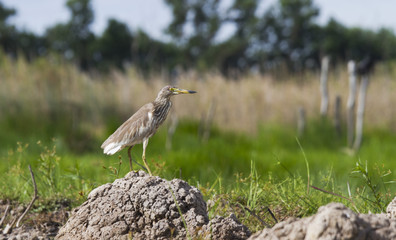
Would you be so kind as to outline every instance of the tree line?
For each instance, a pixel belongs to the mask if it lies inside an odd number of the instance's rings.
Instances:
[[[320,58],[326,55],[331,57],[333,63],[343,63],[351,59],[358,60],[368,56],[378,61],[387,61],[396,59],[396,37],[393,31],[385,28],[375,31],[359,28],[349,28],[332,18],[324,25],[319,25],[317,21],[320,11],[313,0],[279,0],[263,11],[261,7],[264,0],[233,0],[229,6],[224,7],[224,1],[218,0],[164,0],[172,12],[173,18],[165,30],[171,40],[166,41],[155,39],[142,30],[133,31],[126,24],[115,19],[108,20],[107,26],[101,35],[95,35],[91,28],[94,16],[91,0],[67,0],[66,5],[71,17],[67,22],[57,24],[48,28],[42,36],[28,31],[18,29],[7,20],[16,14],[16,10],[5,6],[0,1],[0,44],[4,53],[15,58],[22,55],[29,60],[54,54],[68,61],[74,62],[84,71],[96,70],[107,71],[113,68],[124,69],[126,65],[133,65],[140,71],[145,73],[162,70],[172,71],[178,68],[205,71],[217,70],[226,75],[236,72],[258,71],[262,73],[276,69],[286,69],[290,71],[301,71],[320,68]],[[230,36],[221,40],[221,31],[227,27],[232,29]]]

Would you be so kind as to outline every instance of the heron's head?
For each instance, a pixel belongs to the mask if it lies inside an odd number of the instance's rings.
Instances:
[[[194,91],[182,89],[172,86],[168,85],[170,86],[166,86],[161,89],[158,95],[158,97],[163,98],[168,98],[172,96],[172,95],[185,94],[192,94],[197,92],[195,91]]]

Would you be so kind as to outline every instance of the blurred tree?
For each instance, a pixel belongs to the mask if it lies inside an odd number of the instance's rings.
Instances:
[[[264,32],[264,37],[272,38],[271,43],[268,47],[272,59],[277,62],[281,61],[285,62],[289,69],[295,71],[303,70],[304,68],[317,66],[319,62],[319,58],[318,53],[315,49],[320,36],[320,27],[316,25],[315,20],[319,13],[319,9],[314,5],[313,0],[279,0],[277,4],[271,7],[266,13],[264,19],[272,25],[264,24],[265,30],[270,32]]]
[[[265,0],[187,0],[183,1],[165,0],[173,14],[173,18],[166,31],[171,37],[171,41],[163,41],[154,39],[141,30],[132,33],[127,25],[114,19],[109,20],[107,27],[101,36],[96,37],[91,30],[94,14],[90,0],[66,0],[66,6],[72,15],[67,22],[57,24],[47,30],[44,36],[38,36],[28,31],[20,31],[7,20],[16,14],[16,10],[4,6],[0,1],[0,47],[9,55],[15,57],[21,52],[29,59],[47,54],[52,51],[59,53],[66,59],[74,61],[84,70],[96,67],[103,70],[108,70],[114,67],[122,69],[129,61],[145,74],[165,69],[170,72],[177,67],[194,68],[198,71],[217,70],[228,76],[238,76],[230,73],[242,73],[258,69],[263,72],[285,66],[292,71],[319,68],[321,55],[331,55],[333,63],[343,63],[351,59],[359,60],[368,57],[375,61],[396,59],[396,37],[393,31],[384,28],[376,32],[358,28],[347,28],[333,18],[324,26],[317,25],[316,21],[319,11],[312,0],[279,0],[264,12],[262,5]],[[229,38],[221,41],[223,26],[232,26]]]
[[[118,21],[114,19],[109,19],[107,26],[100,38],[98,38],[96,44],[94,48],[94,58],[100,68],[100,69],[109,70],[109,68],[114,66],[120,69],[124,69],[124,62],[132,62],[132,51],[133,37],[127,25]]]
[[[382,58],[380,48],[381,43],[376,43],[377,37],[375,32],[368,30],[364,30],[360,28],[351,28],[346,31],[348,41],[345,47],[346,49],[346,55],[348,59],[360,60],[368,56],[376,61]]]
[[[90,46],[95,39],[95,37],[90,28],[91,25],[94,19],[94,15],[91,3],[91,0],[68,0],[66,5],[69,9],[71,13],[71,18],[69,23],[70,31],[71,42],[71,46],[76,56],[80,66],[83,70],[87,70],[89,66],[91,58]]]
[[[12,8],[9,8],[5,6],[0,2],[0,40],[1,48],[2,46],[4,52],[14,57],[16,57],[17,51],[17,32],[14,26],[9,25],[7,20],[16,14],[16,10]]]
[[[322,31],[323,35],[322,36],[320,49],[324,55],[329,55],[332,59],[332,60],[337,62],[340,61],[348,61],[347,55],[347,51],[346,46],[348,45],[348,41],[347,30],[342,24],[338,22],[334,19],[330,19],[327,24],[327,25],[323,27]]]
[[[51,49],[61,53],[65,56],[65,58],[77,61],[77,62],[81,69],[87,70],[92,60],[92,55],[91,46],[95,39],[95,35],[91,32],[90,27],[94,19],[94,15],[90,0],[69,0],[65,3],[71,14],[71,18],[67,24],[58,24],[51,28],[47,29],[46,36],[50,44]]]
[[[236,30],[230,39],[221,44],[221,52],[216,54],[217,56],[221,56],[220,63],[220,69],[222,73],[229,75],[230,71],[235,73],[235,70],[242,72],[248,70],[251,66],[257,62],[253,57],[255,49],[259,43],[257,41],[257,25],[259,20],[256,13],[260,1],[252,0],[235,0],[227,12],[227,16],[225,21],[235,24]]]
[[[166,43],[150,38],[150,36],[140,29],[134,36],[134,40],[132,48],[132,54],[133,60],[136,66],[146,75],[150,72],[157,72],[161,70],[168,70],[169,73],[183,61],[183,56],[179,47],[178,47],[173,43]]]
[[[9,55],[16,58],[20,52],[29,60],[35,58],[33,57],[42,56],[46,51],[46,44],[44,38],[36,35],[30,32],[24,31],[20,32],[16,27],[8,23],[8,19],[16,14],[16,11],[17,10],[5,7],[0,1],[0,45],[3,51]]]
[[[384,60],[395,60],[396,58],[396,37],[393,31],[389,29],[381,28],[376,35],[376,39],[374,44],[378,46],[380,52],[383,59]]]
[[[35,35],[34,33],[33,33],[25,31],[18,33],[18,50],[22,52],[26,58],[28,60],[32,60],[37,57],[42,56],[44,56],[47,52],[47,48],[48,48],[46,39],[44,37]]]
[[[165,0],[165,1],[171,9],[173,14],[173,20],[165,31],[171,36],[172,36],[175,42],[182,50],[183,58],[183,62],[179,62],[186,67],[198,66],[203,69],[208,68],[206,61],[200,61],[200,60],[210,48],[215,44],[214,40],[221,23],[221,19],[219,9],[219,0],[189,0],[185,1],[171,0]],[[196,64],[199,60],[200,64]]]
[[[61,53],[65,58],[69,60],[74,59],[74,52],[71,45],[72,39],[70,33],[70,26],[67,24],[59,23],[54,26],[50,28],[47,29],[45,34],[46,38],[50,45],[50,49],[53,51]]]

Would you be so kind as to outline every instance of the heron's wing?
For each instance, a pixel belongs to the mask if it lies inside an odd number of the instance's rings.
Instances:
[[[148,103],[143,106],[134,114],[117,129],[100,147],[104,149],[104,153],[111,155],[119,151],[125,147],[125,146],[132,145],[142,142],[144,138],[148,135],[149,129],[149,121],[151,121],[149,115],[153,110],[154,107],[152,103]]]

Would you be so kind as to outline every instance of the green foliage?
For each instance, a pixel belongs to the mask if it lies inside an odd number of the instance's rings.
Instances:
[[[394,183],[394,181],[389,182],[385,182],[385,178],[392,173],[389,169],[385,170],[378,167],[378,166],[374,169],[369,171],[367,161],[364,167],[360,160],[356,162],[356,166],[351,173],[355,177],[362,179],[362,186],[359,188],[357,190],[358,197],[363,199],[366,205],[369,205],[369,207],[375,209],[376,212],[386,212],[387,203],[392,200],[389,193],[389,190],[386,184]],[[370,172],[373,171],[374,173]]]
[[[1,25],[5,25],[5,23],[8,19],[10,17],[16,14],[16,10],[11,8],[5,7],[3,3],[0,2],[0,23]]]
[[[43,179],[44,184],[48,186],[52,192],[56,193],[58,191],[57,186],[58,179],[56,179],[55,169],[58,165],[59,163],[60,157],[56,155],[56,146],[54,145],[51,150],[45,146],[40,154],[40,156],[38,159],[38,168],[39,174]],[[41,145],[41,142],[37,142],[38,145]]]
[[[53,27],[48,29],[46,33],[48,39],[50,43],[51,50],[55,50],[61,54],[67,59],[72,60],[77,62],[79,67],[84,70],[87,70],[92,62],[92,54],[90,51],[90,46],[94,43],[95,37],[90,28],[94,18],[94,15],[90,0],[67,0],[66,5],[71,14],[71,19],[65,24],[61,23],[56,25]]]
[[[277,58],[284,58],[283,60],[290,70],[301,70],[311,66],[313,61],[317,61],[319,57],[314,48],[318,39],[318,34],[317,27],[315,23],[315,19],[319,14],[319,9],[314,4],[313,0],[280,0],[276,6],[276,9],[271,9],[268,13],[271,19],[270,22],[274,24],[274,26],[267,26],[267,28],[275,28],[274,31],[277,41],[274,43],[272,51],[277,52]]]
[[[43,56],[51,56],[55,53],[60,55],[62,59],[76,63],[82,70],[97,70],[108,72],[113,68],[124,70],[125,64],[132,64],[146,76],[159,70],[167,70],[171,75],[178,69],[196,69],[200,72],[205,71],[218,70],[226,76],[237,77],[239,72],[245,73],[255,69],[262,73],[287,69],[293,71],[303,71],[309,69],[319,69],[320,59],[323,55],[330,55],[334,64],[342,64],[351,59],[360,60],[368,55],[374,60],[390,61],[396,59],[396,36],[389,28],[372,31],[360,28],[348,28],[333,18],[324,26],[319,25],[317,21],[321,11],[312,0],[277,0],[266,10],[259,9],[263,1],[248,0],[228,2],[224,0],[182,1],[166,0],[165,3],[170,7],[173,17],[165,31],[170,37],[170,41],[154,39],[142,30],[133,31],[125,24],[114,19],[109,20],[105,31],[100,35],[96,35],[91,31],[94,15],[91,0],[68,0],[65,5],[70,13],[70,19],[63,23],[59,23],[48,28],[44,36],[38,36],[30,32],[19,30],[7,20],[16,14],[16,10],[0,5],[0,45],[5,53],[14,57],[22,56],[30,60]],[[224,29],[230,29],[227,38],[222,35]]]
[[[207,55],[211,50],[211,47],[215,44],[214,40],[221,24],[221,15],[219,9],[220,1],[216,0],[190,1],[182,1],[166,0],[166,2],[171,9],[174,17],[166,30],[169,35],[173,38],[175,42],[181,46],[182,51],[180,51],[182,61],[178,64],[182,64],[187,67],[195,65],[200,70],[204,70],[209,68],[209,65],[206,65]]]
[[[239,219],[254,232],[266,227],[271,227],[279,221],[284,220],[289,217],[304,217],[316,213],[319,207],[330,202],[340,202],[353,209],[358,212],[364,213],[369,212],[384,212],[387,204],[391,201],[393,197],[389,188],[384,185],[384,179],[390,175],[389,169],[385,173],[372,168],[372,173],[368,175],[368,169],[361,166],[360,162],[356,162],[356,168],[351,170],[350,174],[354,175],[358,174],[362,175],[363,181],[359,182],[354,190],[344,188],[343,186],[334,175],[333,169],[315,169],[313,176],[315,185],[311,186],[311,190],[308,193],[306,189],[307,179],[297,172],[290,169],[288,171],[294,173],[289,176],[280,178],[276,177],[272,172],[262,175],[257,174],[255,162],[252,161],[250,174],[245,177],[241,173],[236,173],[233,187],[229,189],[221,189],[220,180],[216,181],[218,188],[212,186],[207,188],[202,189],[203,194],[210,199],[208,202],[210,216],[219,215],[227,216],[231,213],[236,214]],[[349,182],[353,177],[345,183],[349,186]],[[392,189],[396,189],[393,185]]]
[[[107,27],[104,31],[102,35],[97,41],[95,48],[95,55],[97,55],[95,61],[97,61],[98,67],[108,70],[111,66],[115,66],[120,69],[124,69],[123,63],[126,61],[130,62],[132,59],[132,51],[133,39],[132,35],[129,30],[127,25],[118,21],[114,19],[109,19]]]
[[[173,149],[169,151],[164,150],[167,131],[163,127],[150,141],[147,154],[148,161],[156,175],[170,179],[176,177],[182,178],[200,189],[208,203],[211,217],[217,214],[225,216],[233,213],[253,231],[270,226],[290,216],[303,217],[315,213],[320,206],[334,201],[341,202],[359,212],[381,212],[392,198],[395,187],[392,181],[393,175],[389,170],[396,166],[391,160],[395,153],[393,143],[396,139],[393,133],[374,130],[367,133],[367,140],[358,156],[349,155],[341,150],[345,142],[332,132],[330,123],[321,120],[311,122],[309,129],[297,142],[293,129],[277,124],[262,126],[255,137],[242,134],[211,129],[211,136],[207,142],[202,142],[197,135],[198,124],[190,121],[182,121],[173,137]],[[45,208],[46,204],[70,199],[73,206],[82,202],[93,188],[123,176],[130,170],[126,152],[121,152],[113,156],[105,156],[98,150],[77,155],[70,153],[63,147],[62,138],[47,145],[40,143],[19,143],[14,147],[0,151],[1,160],[0,170],[6,173],[0,177],[0,182],[8,182],[0,196],[29,202],[33,191],[27,165],[31,164],[36,175],[40,199],[39,204]],[[139,145],[131,152],[136,161],[141,161],[141,149]],[[358,159],[367,159],[366,165],[362,165]],[[384,140],[378,145],[377,136]],[[378,154],[379,149],[386,149],[382,154]],[[307,192],[307,185],[311,188]]]

